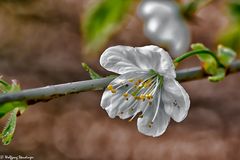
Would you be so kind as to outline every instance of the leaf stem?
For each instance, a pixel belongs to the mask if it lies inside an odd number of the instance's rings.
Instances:
[[[217,57],[215,53],[209,50],[193,50],[195,51],[191,51],[184,54],[178,57],[174,60],[175,65],[176,64],[189,57],[192,56],[200,54],[207,54],[213,57],[217,63],[218,66],[224,68],[224,65],[222,64],[221,63]]]

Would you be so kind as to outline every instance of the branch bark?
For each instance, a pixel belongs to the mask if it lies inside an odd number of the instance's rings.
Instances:
[[[5,102],[20,101],[25,101],[30,105],[39,102],[49,101],[49,100],[63,96],[71,94],[73,94],[85,91],[96,90],[100,90],[105,88],[114,78],[115,77],[105,77],[107,78],[103,78],[94,80],[90,80],[74,82],[49,86],[37,88],[23,90],[19,92],[11,93],[4,94],[0,95],[0,104],[7,103]],[[179,82],[183,82],[187,81],[196,80],[200,79],[205,78],[208,76],[201,67],[193,67],[195,68],[185,69],[177,71],[177,78],[176,78]],[[232,63],[227,72],[227,74],[238,72],[240,71],[240,61],[236,61]]]

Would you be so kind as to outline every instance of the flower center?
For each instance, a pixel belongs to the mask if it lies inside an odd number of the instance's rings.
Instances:
[[[127,79],[119,84],[111,85],[111,84],[107,86],[107,89],[111,91],[114,95],[119,89],[122,92],[121,90],[128,88],[122,95],[125,99],[125,100],[129,100],[130,95],[131,96],[134,97],[135,100],[139,101],[143,101],[148,100],[150,106],[152,103],[152,101],[155,94],[158,89],[162,87],[163,83],[163,76],[162,76],[155,71],[154,70],[150,70],[146,75],[142,76],[136,76],[136,77],[131,79]]]
[[[149,72],[143,75],[143,74],[140,75],[136,74],[136,77],[130,79],[126,79],[116,84],[111,84],[107,86],[107,89],[113,93],[111,94],[122,94],[123,98],[127,101],[131,98],[131,101],[129,102],[129,106],[125,107],[128,109],[124,109],[120,111],[119,110],[119,114],[122,114],[127,111],[128,112],[132,112],[132,113],[136,110],[139,105],[139,103],[144,103],[143,105],[146,107],[141,108],[141,115],[139,115],[139,118],[143,118],[144,113],[148,110],[148,108],[152,106],[154,99],[158,100],[158,97],[154,98],[155,97],[157,92],[162,88],[164,79],[162,75],[153,70],[150,70]],[[138,113],[139,112],[136,112],[129,121],[132,121],[134,118]],[[149,122],[149,127],[153,126],[153,122]],[[157,117],[156,116],[155,114],[153,120]]]

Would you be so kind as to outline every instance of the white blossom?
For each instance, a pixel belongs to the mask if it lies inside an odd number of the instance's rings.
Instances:
[[[109,71],[121,74],[111,82],[106,89],[103,94],[101,102],[101,107],[107,111],[109,117],[114,118],[118,116],[122,119],[129,119],[131,122],[136,116],[138,117],[137,122],[138,130],[143,134],[155,137],[164,133],[170,121],[170,117],[179,122],[185,118],[188,112],[190,104],[189,96],[181,85],[175,80],[176,74],[174,65],[171,58],[166,51],[156,46],[135,47],[137,48],[126,46],[116,46],[108,48],[101,56],[100,64]]]
[[[167,47],[172,55],[175,56],[179,55],[185,52],[189,49],[190,41],[190,34],[184,20],[181,16],[178,6],[174,0],[143,0],[138,9],[138,15],[143,19],[144,23],[144,32],[147,37],[154,43],[158,45]]]

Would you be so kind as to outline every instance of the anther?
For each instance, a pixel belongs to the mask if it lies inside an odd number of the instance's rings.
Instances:
[[[151,95],[149,94],[147,94],[146,97],[147,99],[151,99]]]
[[[142,99],[138,96],[133,97],[137,100],[138,100]]]
[[[129,79],[128,82],[133,82],[134,80],[133,79]]]
[[[130,112],[133,112],[135,110],[132,108],[130,108]]]
[[[128,97],[128,93],[124,93],[123,95],[124,97]]]
[[[112,89],[111,91],[112,93],[116,93],[116,89]]]
[[[107,88],[109,90],[113,90],[113,86],[112,85],[108,85]]]
[[[144,101],[145,100],[145,96],[146,95],[142,94],[140,95],[140,99]]]
[[[138,80],[137,82],[134,83],[135,86],[138,86],[139,84]]]
[[[132,122],[133,119],[129,119],[128,122]]]
[[[153,122],[150,122],[148,125],[149,128],[151,128],[153,124]]]

